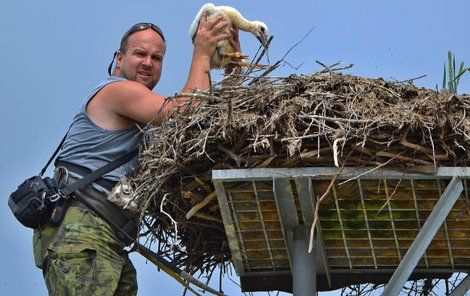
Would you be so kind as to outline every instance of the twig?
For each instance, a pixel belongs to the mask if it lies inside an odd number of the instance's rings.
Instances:
[[[333,145],[333,153],[334,163],[336,167],[339,167],[338,158],[338,143],[346,141],[346,138],[344,137],[337,139],[334,140]]]
[[[338,184],[339,186],[351,181],[359,178],[362,176],[372,172],[384,166],[385,166],[393,160],[405,152],[401,152],[394,157],[390,159],[384,163],[365,172],[356,176],[356,177],[351,178]]]
[[[422,75],[417,77],[416,77],[400,81],[399,81],[395,79],[394,83],[401,84],[407,82],[412,84],[414,81],[422,78],[427,77],[427,75]]]
[[[170,100],[173,98],[187,97],[200,99],[207,100],[213,102],[219,102],[224,101],[218,97],[212,95],[199,93],[178,93],[166,99]]]
[[[386,201],[378,211],[379,214],[390,201],[395,194],[398,189],[400,184],[401,184],[402,180],[401,178],[397,183],[394,189],[394,190],[387,199]],[[386,185],[385,183],[384,185]]]
[[[292,50],[298,45],[304,41],[315,28],[316,27],[312,27],[303,38],[292,46],[281,59],[282,62]]]
[[[180,248],[178,241],[178,224],[172,217],[172,216],[163,210],[163,206],[168,195],[169,195],[168,193],[164,195],[162,200],[160,204],[160,212],[166,215],[171,221],[174,226],[175,232],[175,237],[172,244],[174,247],[174,245],[178,245]]]
[[[327,197],[337,178],[342,172],[346,164],[346,160],[342,165],[342,166],[339,172],[334,176],[326,190],[323,194],[317,201],[315,206],[314,219],[310,231],[310,235],[308,253],[311,253],[313,249],[314,239],[315,229],[319,219],[319,208],[322,201]],[[348,158],[351,153],[350,152],[347,158]]]
[[[294,66],[290,63],[286,61],[282,61],[293,69],[295,70],[299,70],[300,68],[304,63],[305,62],[299,63],[301,64],[296,67]]]
[[[308,36],[315,28],[316,27],[312,27],[303,38],[291,47],[279,61],[278,61],[266,71],[257,78],[253,79],[248,85],[252,85],[258,81],[262,77],[264,77],[270,73],[277,68],[280,64],[295,47],[305,40]]]
[[[431,142],[433,155],[433,159],[434,167],[435,171],[437,171],[437,166],[436,159],[435,148],[433,139],[432,135],[431,130],[428,126],[427,128],[429,133],[429,137]]]
[[[247,76],[253,72],[253,70],[255,67],[260,61],[267,51],[272,40],[273,40],[274,36],[270,36],[270,37],[267,42],[267,44],[265,47],[263,46],[262,45],[263,49],[261,53],[256,60],[256,61],[253,62],[253,61],[256,57],[256,55],[254,56],[251,65],[252,63],[252,67],[249,68],[245,74],[245,76]]]
[[[404,131],[400,139],[400,144],[401,144],[406,147],[413,149],[417,151],[422,152],[434,155],[431,157],[435,163],[436,158],[437,159],[442,160],[447,160],[448,156],[443,154],[439,154],[439,155],[435,154],[434,148],[431,149],[417,144],[412,143],[407,140],[407,136],[409,132],[411,129],[411,125],[408,125]]]
[[[328,71],[330,74],[331,75],[333,74],[332,69],[331,71],[330,67],[327,66],[321,62],[317,60],[316,59],[316,63],[324,67],[326,71]],[[338,64],[340,63],[338,63],[334,65],[332,66],[334,66]]]
[[[279,61],[278,61],[267,70],[260,75],[260,76],[255,78],[247,84],[250,86],[254,84],[260,80],[261,78],[266,76],[277,68],[280,64],[282,60],[281,60]]]
[[[226,148],[219,144],[218,146],[217,144],[217,149],[223,152],[224,153],[236,162],[239,167],[241,163],[241,162],[240,158],[234,153],[230,150]]]
[[[299,118],[311,118],[322,119],[335,122],[335,121],[353,123],[367,123],[372,121],[374,120],[366,119],[358,119],[340,118],[336,118],[318,115],[300,115]]]
[[[193,206],[190,211],[186,214],[186,219],[188,220],[193,216],[201,209],[205,206],[217,196],[216,192],[214,191],[208,195],[200,202]]]

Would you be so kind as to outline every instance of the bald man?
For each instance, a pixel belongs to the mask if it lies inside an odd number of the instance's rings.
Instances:
[[[138,124],[159,124],[172,115],[176,107],[189,99],[183,97],[166,102],[165,97],[152,91],[160,79],[166,50],[165,38],[159,26],[148,23],[139,23],[130,28],[122,38],[119,50],[115,52],[116,64],[111,74],[112,61],[109,71],[111,75],[95,87],[85,99],[84,104],[74,119],[61,151],[54,165],[64,167],[69,171],[70,183],[137,148],[140,140]],[[48,222],[41,230],[35,230],[34,242],[35,264],[42,269],[49,295],[137,295],[136,271],[128,257],[125,248],[130,242],[93,212],[72,198],[63,220],[58,226]],[[192,60],[187,81],[182,90],[189,93],[193,89],[208,89],[210,82],[210,60],[215,51],[217,42],[226,39],[234,39],[231,33],[221,31],[227,24],[221,16],[207,20],[207,16],[203,15],[196,35]],[[103,176],[95,182],[75,192],[97,208],[101,214],[126,231],[132,238],[137,236],[136,217],[130,212],[108,201],[106,196],[121,176],[130,175],[138,160],[134,160]]]

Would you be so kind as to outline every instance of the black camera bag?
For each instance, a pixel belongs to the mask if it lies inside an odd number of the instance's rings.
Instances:
[[[8,201],[9,206],[14,215],[21,224],[29,228],[40,229],[48,220],[54,208],[54,203],[50,198],[58,193],[58,186],[55,180],[48,177],[42,178],[47,168],[53,160],[62,147],[68,133],[67,131],[60,143],[39,174],[26,180],[18,186],[17,190],[10,194]]]
[[[8,204],[14,215],[20,223],[29,228],[37,229],[46,223],[52,211],[54,206],[50,199],[51,196],[57,194],[57,185],[55,181],[48,177],[44,178],[44,179],[39,176],[34,176],[24,181],[9,197]]]

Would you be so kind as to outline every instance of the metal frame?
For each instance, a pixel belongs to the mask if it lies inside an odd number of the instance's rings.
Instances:
[[[412,173],[405,173],[401,170],[368,168],[357,168],[347,167],[343,168],[342,173],[340,168],[332,167],[310,167],[306,168],[268,168],[246,169],[212,170],[212,179],[225,182],[230,181],[243,181],[250,180],[254,181],[265,180],[270,180],[274,177],[287,177],[291,178],[300,177],[309,177],[318,180],[326,180],[331,179],[338,174],[337,179],[347,179],[360,177],[358,178],[363,179],[444,179],[456,176],[463,178],[470,178],[470,167],[441,167],[437,169],[436,173],[432,174]]]
[[[313,212],[315,201],[311,180],[326,180],[331,179],[337,175],[337,179],[356,182],[361,188],[361,180],[370,179],[397,180],[406,179],[411,180],[411,186],[418,222],[419,218],[413,180],[418,179],[424,180],[441,179],[452,179],[412,244],[405,256],[401,259],[400,248],[397,238],[396,229],[391,212],[390,203],[387,210],[390,214],[393,232],[400,263],[385,289],[384,295],[398,295],[407,280],[415,268],[422,255],[428,268],[428,257],[425,252],[427,248],[465,187],[465,195],[468,200],[467,184],[462,184],[462,179],[470,179],[470,167],[444,167],[438,168],[435,174],[407,173],[397,169],[355,168],[344,168],[341,174],[339,168],[322,167],[320,168],[295,168],[214,170],[212,176],[218,198],[227,235],[232,253],[232,259],[238,275],[253,275],[258,273],[254,270],[245,273],[240,250],[245,251],[244,247],[240,248],[234,226],[236,217],[231,214],[235,209],[230,209],[223,182],[252,181],[258,203],[258,210],[261,220],[263,215],[260,209],[255,181],[270,180],[273,184],[273,192],[279,217],[290,266],[292,272],[295,295],[312,295],[312,289],[316,289],[315,285],[296,285],[298,274],[310,273],[310,277],[320,272],[327,275],[328,281],[331,287],[331,276],[339,270],[331,270],[327,263],[327,258],[321,234],[321,225],[317,226],[316,248],[313,259],[305,259],[306,254],[298,251],[299,246],[307,243],[298,232],[294,236],[294,229],[298,229],[300,224],[304,229],[309,229],[313,221]],[[295,181],[295,186],[299,200],[303,224],[299,220],[291,185],[291,180]],[[374,249],[367,217],[365,212],[366,227],[369,234],[369,245]],[[331,190],[335,199],[336,210],[340,216],[338,200],[335,187]],[[275,266],[271,248],[268,243],[268,248],[273,267]],[[372,251],[375,269],[379,268],[374,251]],[[346,253],[348,250],[347,242],[343,231],[343,237]],[[450,242],[446,227],[446,240],[449,247]],[[360,189],[361,203],[364,204],[364,197]],[[263,230],[267,242],[266,228],[263,222]],[[352,269],[352,262],[348,252],[349,264]],[[275,274],[282,274],[287,271],[279,270]],[[303,266],[293,262],[304,262]],[[306,265],[304,260],[312,260]],[[301,280],[305,281],[305,274]],[[347,272],[356,272],[351,270]]]
[[[399,295],[400,292],[422,256],[431,242],[431,241],[441,226],[463,190],[463,185],[461,179],[454,176],[444,192],[420,231],[413,242],[409,249],[384,290],[383,294],[393,296]]]
[[[252,182],[253,187],[255,190],[256,199],[257,207],[257,211],[260,216],[263,230],[264,238],[267,244],[267,247],[271,261],[273,269],[276,270],[276,265],[274,261],[274,258],[272,249],[270,245],[269,239],[267,235],[267,227],[265,223],[264,224],[264,219],[263,214],[261,209],[260,200],[258,193],[257,187],[255,182]]]
[[[309,296],[316,295],[317,291],[316,284],[316,266],[315,259],[317,246],[315,245],[312,252],[308,254],[308,248],[309,238],[307,228],[304,224],[294,226],[293,233],[293,251],[294,251],[292,263],[293,289],[293,294],[297,296]]]
[[[288,253],[291,270],[293,270],[294,250],[294,245],[293,231],[296,226],[299,225],[299,221],[297,215],[296,207],[294,201],[294,197],[291,189],[290,182],[289,178],[282,178],[274,177],[273,180],[273,190],[280,219],[282,230]]]
[[[230,212],[230,208],[226,202],[219,202],[219,204],[229,245],[232,255],[232,261],[237,272],[243,271],[243,267],[242,258],[239,252],[239,247],[237,241],[235,228],[233,227],[233,223]],[[217,195],[218,199],[226,201],[227,199],[224,188],[222,182],[214,181],[214,185]]]
[[[302,209],[302,217],[307,230],[310,230],[313,223],[314,217],[314,212],[316,201],[313,190],[311,181],[309,177],[300,177],[298,178],[294,178],[299,199],[299,202]],[[331,276],[329,268],[327,262],[327,257],[326,253],[323,239],[322,235],[321,224],[319,220],[316,226],[315,255],[316,253],[315,262],[317,263],[316,268],[316,272],[326,274],[329,286],[331,287]]]
[[[465,295],[466,292],[470,290],[470,275],[467,275],[452,292],[449,296],[461,296]]]

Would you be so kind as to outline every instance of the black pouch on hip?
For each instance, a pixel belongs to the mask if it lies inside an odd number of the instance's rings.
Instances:
[[[47,222],[53,208],[53,203],[50,198],[56,194],[57,194],[57,185],[55,181],[48,177],[44,178],[44,179],[39,176],[34,176],[24,181],[9,197],[8,204],[14,215],[21,224],[29,228],[38,229]]]
[[[67,196],[62,198],[61,198],[54,204],[52,212],[49,217],[48,221],[51,225],[55,227],[59,226],[62,222],[69,207],[71,203],[71,197]]]

